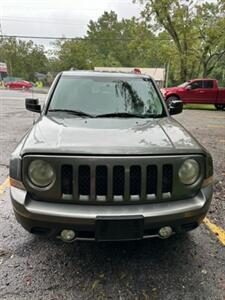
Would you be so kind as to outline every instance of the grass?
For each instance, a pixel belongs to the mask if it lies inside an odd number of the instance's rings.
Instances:
[[[210,104],[185,104],[184,107],[184,109],[197,110],[195,109],[200,110],[216,110],[215,106]]]

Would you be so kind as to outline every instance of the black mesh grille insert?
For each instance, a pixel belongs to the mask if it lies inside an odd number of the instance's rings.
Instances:
[[[61,184],[61,189],[63,194],[72,194],[73,192],[73,170],[71,165],[63,165],[61,171],[61,179],[62,177]]]
[[[133,195],[140,195],[141,193],[141,167],[139,166],[131,166],[130,171],[130,194]]]
[[[107,195],[107,182],[108,178],[107,173],[107,167],[105,166],[97,166],[96,171],[96,195]]]
[[[78,185],[79,193],[81,195],[90,195],[90,167],[84,165],[79,167]]]
[[[149,194],[157,194],[157,167],[153,165],[148,165],[150,166],[147,166],[146,185],[146,193]]]
[[[173,169],[172,165],[164,165],[163,168],[162,186],[162,192],[165,193],[172,192],[173,175]]]
[[[123,166],[115,166],[113,169],[113,195],[117,196],[118,195],[124,195],[125,176],[124,168]]]

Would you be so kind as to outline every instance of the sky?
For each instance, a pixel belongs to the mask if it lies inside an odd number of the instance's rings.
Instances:
[[[80,37],[86,34],[87,25],[90,19],[96,20],[101,16],[103,12],[113,10],[117,13],[119,18],[130,18],[133,16],[139,17],[142,5],[132,3],[132,0],[0,0],[0,17],[2,33],[5,35],[46,36],[59,37]],[[43,44],[48,48],[50,44],[50,41],[34,39],[34,42]]]

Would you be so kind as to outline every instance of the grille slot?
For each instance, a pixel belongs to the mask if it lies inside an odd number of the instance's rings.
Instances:
[[[73,170],[71,165],[63,165],[61,169],[61,186],[62,194],[71,195],[73,192]]]
[[[131,166],[130,171],[130,195],[140,195],[141,193],[141,184],[142,180],[141,171],[141,167],[139,166]]]
[[[125,181],[125,171],[123,166],[115,166],[113,169],[113,195],[118,196],[122,196],[124,195]]]
[[[108,176],[107,167],[105,166],[97,166],[96,169],[96,179],[95,177],[96,183],[96,195],[103,196],[107,195],[107,186]]]
[[[162,193],[172,193],[173,174],[173,166],[168,164],[163,166],[162,185]]]
[[[155,194],[156,196],[157,192],[157,167],[154,165],[151,165],[147,166],[146,185],[146,191],[147,195]]]
[[[78,177],[78,190],[80,195],[82,195],[89,196],[90,194],[90,167],[86,165],[82,165],[84,166],[79,166]]]

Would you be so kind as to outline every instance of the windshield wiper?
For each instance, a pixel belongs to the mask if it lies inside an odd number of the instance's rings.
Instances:
[[[84,112],[82,111],[77,110],[59,109],[51,109],[47,111],[50,112],[64,112],[70,114],[76,115],[77,116],[93,118],[111,118],[115,117],[126,118],[157,118],[162,116],[163,115],[150,114],[146,114],[140,115],[142,114],[136,114],[125,112],[111,113],[96,115],[95,116]]]
[[[94,117],[99,118],[115,117],[128,118],[157,118],[163,115],[150,114],[146,114],[140,115],[142,114],[136,114],[124,112],[120,112],[118,113],[112,113],[97,115]]]
[[[93,118],[94,116],[89,114],[82,111],[76,110],[60,109],[51,109],[47,111],[50,112],[64,112],[70,114],[77,115],[75,116],[88,117]]]

